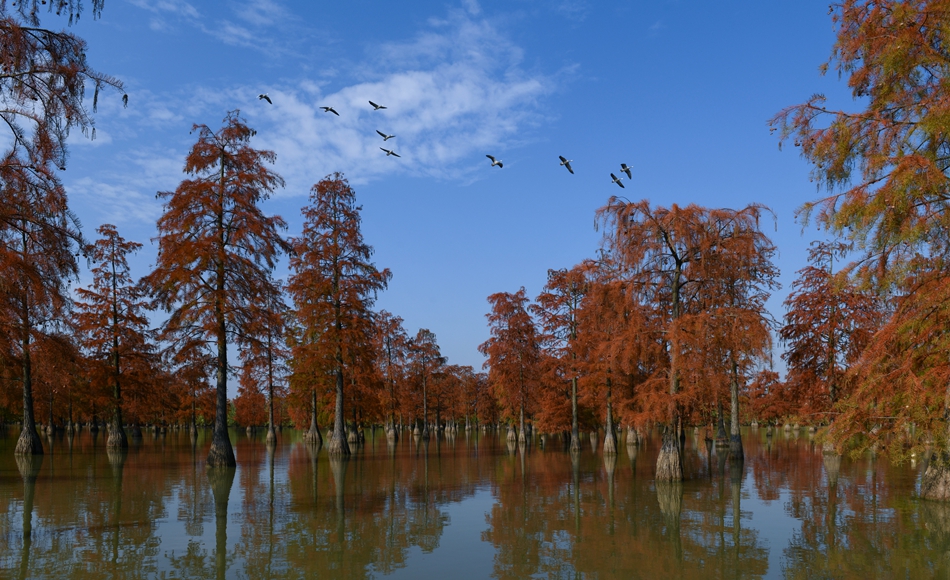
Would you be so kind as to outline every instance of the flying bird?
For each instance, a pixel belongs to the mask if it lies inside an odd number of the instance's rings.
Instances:
[[[384,139],[384,142],[389,140],[390,139],[395,137],[395,135],[388,135],[378,130],[375,131]]]
[[[265,94],[259,94],[258,96],[259,100],[264,100],[268,102],[270,104],[272,104],[272,101],[268,95],[269,94],[263,93]]]
[[[371,101],[368,101],[370,105],[374,107],[374,111],[375,110],[387,109],[387,107],[382,105],[380,105],[370,100]]]
[[[621,163],[621,167],[622,171],[626,173],[628,179],[632,179],[632,175],[631,168],[624,163]]]
[[[499,168],[503,168],[503,164],[501,160],[497,160],[491,155],[486,155],[486,157],[490,159],[492,163],[492,167],[496,166],[496,164]]]
[[[612,182],[615,183],[622,188],[625,188],[621,181],[622,178],[619,178],[612,173],[610,175],[612,179]]]
[[[321,106],[320,108],[324,110],[324,112],[327,112],[335,114],[337,116],[339,116],[339,113],[334,109],[330,106]]]
[[[559,156],[561,166],[565,166],[570,173],[574,175],[574,172],[570,164],[572,160],[567,159],[563,156]]]
[[[393,151],[386,149],[382,147],[379,148],[386,153],[387,157],[389,156],[402,157]]]

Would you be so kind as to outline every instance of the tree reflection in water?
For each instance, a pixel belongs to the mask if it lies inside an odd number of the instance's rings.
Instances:
[[[702,437],[689,438],[683,457],[688,480],[675,484],[652,481],[658,441],[647,432],[642,445],[626,446],[627,460],[585,448],[574,455],[553,444],[514,443],[510,450],[503,430],[416,441],[410,436],[389,442],[381,430],[347,460],[329,458],[324,449],[304,443],[299,433],[284,431],[273,448],[254,438],[236,437],[237,470],[207,470],[203,461],[209,442],[202,431],[195,445],[185,430],[133,444],[127,454],[109,453],[83,429],[71,442],[56,434],[47,456],[13,458],[14,438],[0,438],[0,577],[136,578],[141,577],[354,578],[419,576],[421,570],[445,569],[452,576],[512,578],[537,577],[834,578],[930,577],[950,574],[950,506],[915,500],[912,493],[922,467],[896,466],[873,456],[857,460],[821,454],[820,446],[794,434],[755,432],[745,437],[745,462],[733,461],[706,446]],[[469,552],[487,553],[483,560],[461,562]],[[462,521],[472,522],[465,543],[460,543]]]

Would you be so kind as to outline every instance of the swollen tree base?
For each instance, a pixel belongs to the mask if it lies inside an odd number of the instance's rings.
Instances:
[[[656,474],[655,478],[657,481],[672,482],[678,482],[683,480],[683,468],[680,447],[677,442],[677,437],[675,429],[668,428],[663,435],[663,442],[657,458]]]
[[[744,459],[744,453],[742,441],[740,435],[735,434],[731,436],[730,441],[729,451],[730,457],[741,460]]]
[[[108,431],[109,431],[106,446],[110,449],[128,449],[128,439],[123,427],[120,425],[110,424]]]
[[[276,431],[271,423],[268,429],[267,434],[265,438],[265,444],[268,446],[275,446],[277,441]]]
[[[939,454],[935,453],[927,467],[921,479],[920,490],[920,497],[923,499],[946,502],[950,501],[950,456],[946,453]]]
[[[330,457],[348,457],[351,453],[347,439],[347,437],[341,424],[336,425],[327,445],[327,450]]]
[[[22,428],[15,450],[15,455],[41,455],[44,453],[41,440],[39,436],[33,428]]]
[[[236,467],[236,461],[232,446],[226,430],[216,429],[213,435],[212,442],[206,462],[207,466],[212,467]]]

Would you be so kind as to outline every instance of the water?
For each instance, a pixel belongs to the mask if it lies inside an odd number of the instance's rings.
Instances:
[[[84,431],[70,439],[60,434],[44,442],[47,453],[38,463],[12,455],[17,432],[9,429],[0,440],[0,578],[10,578],[756,578],[950,578],[950,505],[919,501],[913,496],[923,465],[892,466],[884,457],[826,458],[808,436],[778,433],[770,440],[762,429],[744,431],[746,459],[742,466],[731,464],[695,436],[687,439],[685,465],[689,480],[680,485],[658,484],[652,478],[659,441],[654,437],[638,448],[621,448],[617,457],[607,457],[587,444],[577,461],[557,445],[512,447],[493,433],[464,435],[419,445],[409,435],[390,447],[380,431],[347,461],[331,461],[324,450],[314,453],[295,431],[284,430],[274,451],[267,450],[261,434],[231,433],[238,461],[236,470],[207,470],[204,465],[211,434],[203,431],[194,447],[187,433],[147,434],[124,455],[106,452],[104,438]]]

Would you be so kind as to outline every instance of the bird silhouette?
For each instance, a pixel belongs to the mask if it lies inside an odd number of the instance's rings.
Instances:
[[[388,135],[378,130],[375,131],[384,139],[384,142],[389,140],[390,139],[395,137],[395,135]]]
[[[615,183],[622,188],[625,188],[621,181],[622,178],[619,178],[612,173],[610,175],[612,179],[612,182]]]
[[[389,156],[402,157],[393,151],[386,149],[382,147],[379,148],[386,153],[387,157]]]
[[[321,106],[320,108],[324,110],[324,112],[327,112],[335,114],[337,116],[339,116],[339,114],[333,107],[329,106]]]
[[[628,179],[632,179],[632,177],[631,168],[624,163],[621,163],[621,168],[624,173],[626,173]]]
[[[496,164],[499,168],[503,168],[503,164],[501,160],[496,160],[496,158],[491,155],[486,155],[486,157],[490,159],[492,163],[492,167],[496,166]]]
[[[570,173],[574,175],[574,172],[570,164],[572,160],[568,160],[563,156],[559,156],[560,162],[561,160],[560,165],[565,166]]]
[[[368,101],[370,105],[374,107],[374,111],[375,110],[387,109],[387,107],[382,105],[380,105],[370,100],[371,101]]]
[[[265,94],[259,94],[258,97],[259,100],[264,100],[270,104],[272,104],[272,101],[268,95],[269,94],[263,93]]]

